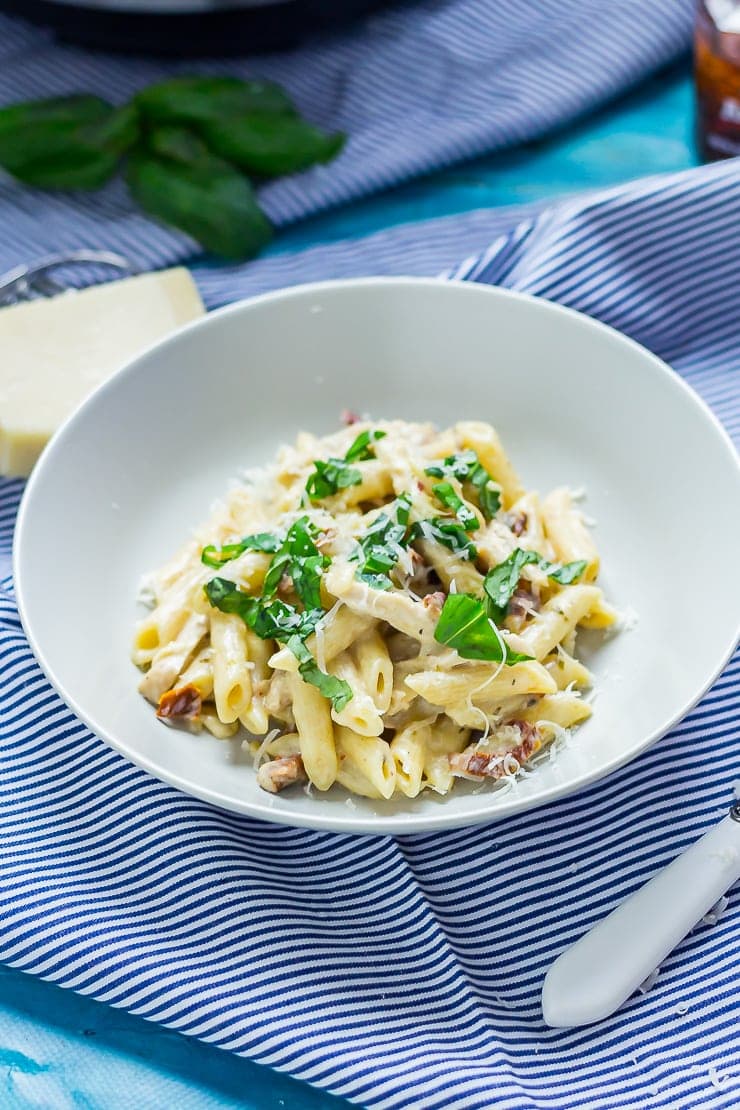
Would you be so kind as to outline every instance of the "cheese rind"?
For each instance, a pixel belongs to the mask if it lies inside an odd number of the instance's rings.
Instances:
[[[204,313],[204,307],[190,273],[181,267],[157,273],[140,275],[77,291],[70,291],[48,300],[39,300],[0,309],[0,475],[27,476],[49,438],[61,424],[98,385],[155,342]]]

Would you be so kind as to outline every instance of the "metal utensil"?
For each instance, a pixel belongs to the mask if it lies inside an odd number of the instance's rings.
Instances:
[[[740,805],[738,801],[724,819],[673,861],[556,959],[546,976],[542,993],[542,1009],[545,1022],[551,1027],[576,1027],[600,1021],[611,1015],[648,977],[722,896],[740,877]]]
[[[113,269],[123,275],[133,275],[136,271],[134,265],[122,255],[111,251],[81,249],[65,254],[51,255],[28,265],[17,267],[0,277],[0,307],[19,303],[42,297],[52,297],[64,291],[69,287],[53,276],[55,271],[63,268],[94,265]]]

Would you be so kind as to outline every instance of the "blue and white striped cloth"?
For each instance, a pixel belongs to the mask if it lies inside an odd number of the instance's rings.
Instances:
[[[170,72],[214,71],[264,76],[282,82],[308,117],[327,128],[346,130],[350,141],[336,162],[266,186],[260,193],[267,214],[278,226],[460,160],[540,136],[608,100],[688,50],[694,0],[484,0],[419,0],[371,17],[348,31],[311,42],[298,50],[239,62],[173,64],[87,52],[53,43],[45,32],[0,15],[0,103],[87,90],[121,102],[142,86]],[[0,272],[47,253],[84,246],[118,249],[145,269],[167,264],[190,255],[196,246],[186,237],[153,223],[133,208],[120,181],[84,197],[40,193],[0,181]]]
[[[153,780],[100,743],[63,705],[43,678],[24,639],[13,600],[9,547],[21,482],[0,484],[0,960],[284,1071],[368,1107],[425,1110],[729,1109],[740,1105],[739,947],[740,905],[735,895],[717,925],[700,925],[665,963],[653,989],[595,1028],[557,1032],[544,1027],[538,999],[544,974],[555,955],[727,811],[739,766],[740,658],[735,659],[695,711],[656,747],[602,783],[559,803],[486,828],[394,839],[344,836],[272,826],[222,812]],[[484,234],[495,243],[454,270],[456,277],[488,281],[560,301],[620,327],[672,362],[740,439],[740,333],[736,304],[740,280],[740,159],[567,202],[537,214],[508,213],[509,227],[487,214],[453,218],[245,268],[202,272],[203,289],[212,304],[283,281],[337,274],[438,272]],[[722,604],[722,591],[737,588],[729,567],[708,568],[706,604]]]

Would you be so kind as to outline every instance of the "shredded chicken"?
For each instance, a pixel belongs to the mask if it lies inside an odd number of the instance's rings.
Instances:
[[[258,783],[261,788],[273,794],[278,793],[287,787],[299,781],[306,781],[307,777],[304,768],[302,759],[300,755],[292,755],[265,762],[259,768],[257,774]]]
[[[338,530],[335,528],[325,528],[316,536],[314,541],[318,549],[323,552],[333,544],[338,534]]]
[[[271,681],[259,684],[256,689],[259,694],[263,696],[264,707],[269,716],[292,726],[294,722],[292,710],[292,699],[287,675],[280,670],[274,673]]]
[[[445,602],[446,595],[440,591],[436,591],[425,595],[422,599],[422,603],[425,608],[431,612],[434,616],[438,617]]]
[[[522,535],[528,526],[528,518],[526,512],[520,511],[520,512],[508,514],[507,522],[514,535],[518,537]]]
[[[521,742],[513,747],[508,746],[504,751],[479,751],[476,744],[469,745],[462,753],[454,753],[449,756],[450,767],[453,773],[497,780],[509,772],[513,759],[520,766],[527,762],[541,747],[541,738],[537,726],[525,721],[515,721],[510,724],[518,729]]]
[[[508,606],[509,627],[515,632],[519,632],[524,624],[527,618],[537,613],[540,608],[540,600],[537,594],[530,589],[519,587],[513,594]]]
[[[177,719],[198,720],[202,707],[202,698],[200,692],[194,684],[188,684],[183,686],[173,689],[162,694],[158,702],[157,717],[161,719]]]

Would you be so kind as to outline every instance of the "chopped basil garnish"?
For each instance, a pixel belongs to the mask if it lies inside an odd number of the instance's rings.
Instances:
[[[284,574],[287,573],[293,558],[283,547],[273,558],[270,563],[263,584],[263,597],[268,598],[274,597]]]
[[[366,430],[358,435],[345,455],[345,461],[349,463],[357,461],[364,461],[374,457],[374,452],[370,445],[385,437],[387,433],[381,430]]]
[[[312,632],[323,615],[323,609],[306,610],[300,614],[294,607],[279,599],[275,599],[266,602],[256,599],[257,603],[254,613],[245,621],[261,639],[275,639],[284,643],[290,636],[295,634],[304,639]]]
[[[353,697],[352,689],[346,681],[325,673],[319,667],[317,662],[300,637],[296,635],[290,637],[287,642],[287,646],[300,662],[298,670],[305,682],[316,687],[324,697],[331,700],[334,708],[338,712],[342,710]]]
[[[534,563],[538,564],[548,577],[562,585],[569,585],[582,575],[587,565],[586,559],[564,564],[550,563],[534,551],[516,548],[504,561],[487,573],[484,582],[484,588],[488,601],[488,612],[492,619],[498,623],[504,619],[507,607],[517,587],[524,566]]]
[[[264,582],[262,597],[250,596],[229,579],[215,577],[203,588],[211,605],[224,612],[238,615],[261,639],[274,639],[287,645],[299,661],[299,671],[305,681],[314,686],[340,711],[354,695],[349,684],[322,671],[304,643],[324,615],[320,593],[321,573],[329,563],[328,557],[321,555],[314,542],[316,531],[305,515],[293,523],[271,562]],[[304,606],[303,611],[274,596],[284,574],[291,578],[294,591]]]
[[[479,527],[479,521],[475,514],[470,508],[459,496],[449,482],[442,482],[432,486],[432,491],[441,503],[452,511],[463,528],[467,532],[475,530]]]
[[[406,493],[401,493],[396,500],[396,519],[399,525],[408,526],[411,503],[410,495]]]
[[[487,573],[484,582],[484,588],[488,601],[488,612],[492,619],[498,623],[504,619],[507,607],[517,587],[521,574],[522,568],[527,564],[539,562],[539,556],[534,552],[517,548],[501,563]]]
[[[419,521],[412,526],[410,533],[411,540],[425,539],[439,543],[454,553],[472,561],[477,558],[477,549],[464,529],[458,524],[442,518],[433,518],[423,521]]]
[[[434,477],[454,477],[462,483],[468,482],[476,492],[481,511],[487,520],[492,519],[499,510],[501,502],[500,491],[489,474],[483,467],[474,451],[469,450],[447,457],[441,464],[427,467],[425,473]]]
[[[235,558],[244,552],[246,548],[242,543],[238,542],[217,547],[216,545],[208,545],[203,548],[201,554],[201,561],[207,566],[218,569],[227,562]]]
[[[361,570],[356,573],[356,578],[374,589],[381,590],[388,590],[392,588],[392,583],[390,579],[387,575],[380,573],[372,573]]]
[[[306,490],[311,501],[316,502],[333,495],[343,489],[360,483],[362,479],[361,471],[349,464],[360,461],[365,461],[374,457],[374,452],[371,445],[387,434],[381,430],[366,430],[358,435],[348,450],[343,459],[333,457],[326,460],[314,460],[314,472],[309,477],[306,484]]]
[[[294,591],[307,609],[321,608],[320,587],[321,572],[330,564],[328,557],[321,555],[314,541],[316,530],[305,515],[291,525],[280,548],[273,557],[264,580],[262,593],[264,598],[274,597],[284,574],[292,579]]]
[[[221,546],[209,545],[203,548],[201,555],[201,561],[209,567],[218,568],[247,551],[259,551],[271,553],[278,551],[280,544],[280,538],[270,533],[259,533],[247,536],[240,541]]]
[[[485,603],[469,594],[449,594],[445,601],[434,634],[435,640],[441,644],[451,647],[463,658],[499,662],[503,661],[508,665],[527,660],[531,657],[509,650],[503,638],[496,630],[486,612]]]
[[[218,577],[208,582],[203,588],[211,605],[223,612],[239,615],[244,621],[260,638],[277,640],[283,642],[293,635],[298,635],[304,638],[312,632],[323,614],[322,609],[308,610],[301,613],[294,607],[279,599],[265,600],[248,595],[232,581]]]
[[[543,570],[547,573],[548,577],[562,585],[567,585],[571,584],[579,578],[583,573],[588,565],[587,560],[579,560],[564,564],[557,564],[549,563],[545,560],[541,560],[540,564]]]
[[[216,577],[209,581],[204,588],[207,598],[212,606],[226,613],[234,613],[241,616],[248,606],[252,605],[256,600],[240,590],[233,581],[220,577]]]
[[[361,483],[362,474],[357,468],[350,466],[342,459],[331,458],[325,461],[321,460],[314,460],[315,471],[309,477],[306,484],[306,490],[312,503],[336,494],[340,490]]]
[[[319,554],[292,561],[290,572],[294,591],[308,610],[321,608],[321,599],[320,584],[322,572],[329,563],[328,557]]]
[[[403,550],[409,544],[407,535],[410,504],[409,496],[403,493],[390,508],[394,510],[395,521],[387,513],[380,512],[359,541],[359,551],[352,557],[363,561],[355,577],[376,589],[389,589],[392,584],[388,576],[397,564]]]

